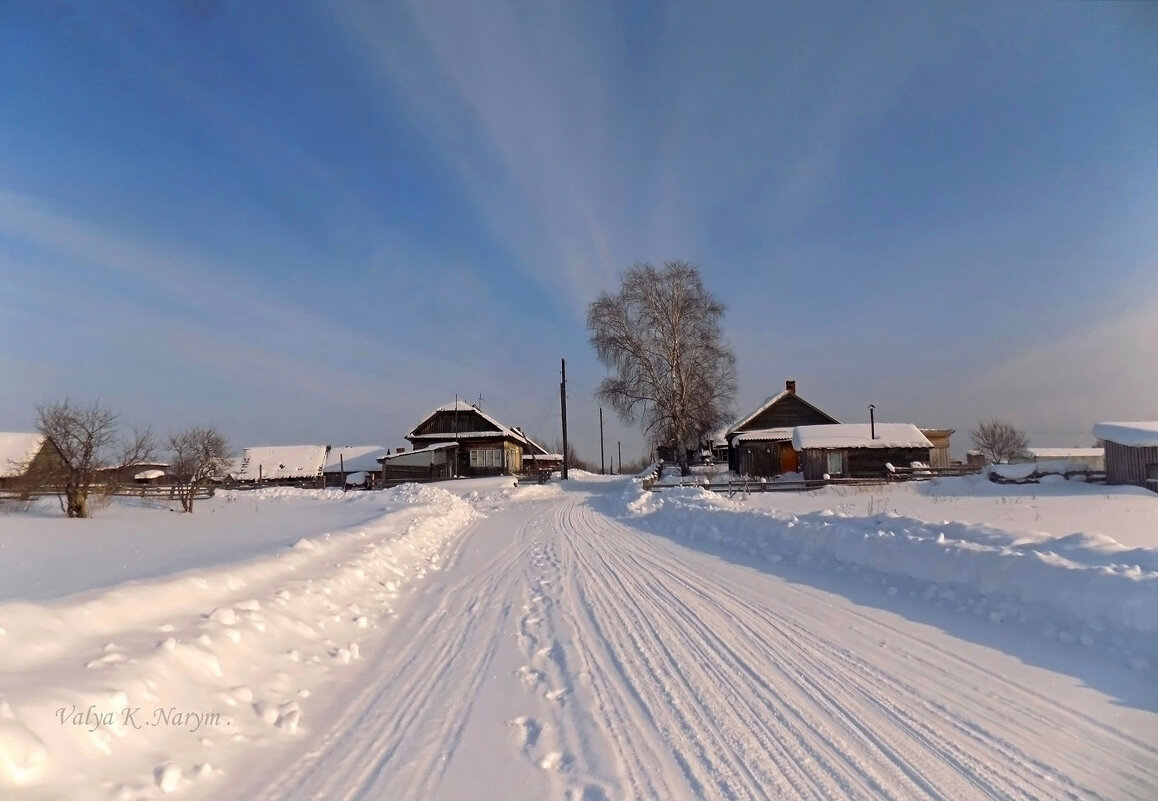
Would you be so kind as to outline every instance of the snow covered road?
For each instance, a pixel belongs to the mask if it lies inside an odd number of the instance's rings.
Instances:
[[[469,526],[442,569],[399,609],[397,622],[374,645],[363,649],[363,671],[312,721],[296,746],[263,755],[245,774],[229,777],[228,798],[301,799],[487,799],[882,798],[1084,798],[1151,799],[1158,797],[1158,718],[1153,705],[1127,705],[1040,660],[1029,663],[977,639],[964,639],[905,613],[907,600],[863,605],[805,568],[730,560],[642,530],[614,512],[616,485],[593,482],[562,490],[556,486],[518,490]],[[1142,694],[1153,691],[1153,677],[1108,664],[1100,672]],[[223,787],[206,784],[195,791],[221,798]]]

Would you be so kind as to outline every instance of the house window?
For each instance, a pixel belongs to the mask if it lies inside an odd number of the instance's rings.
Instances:
[[[827,451],[827,473],[834,476],[842,474],[842,454],[838,451]]]
[[[1146,464],[1146,476],[1149,482],[1150,481],[1158,482],[1158,463]]]
[[[502,467],[502,449],[473,449],[469,451],[469,463],[471,468],[498,467]]]

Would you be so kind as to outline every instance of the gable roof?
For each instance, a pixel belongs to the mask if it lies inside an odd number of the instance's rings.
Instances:
[[[548,455],[546,449],[533,440],[523,432],[521,428],[517,427],[513,427],[512,430],[521,436],[524,440],[528,447],[529,453],[528,455]]]
[[[239,480],[245,481],[305,478],[315,478],[322,474],[325,465],[328,446],[322,445],[300,445],[296,446],[267,446],[246,448],[243,453],[241,466],[235,477]]]
[[[371,445],[372,446],[353,446],[331,447],[325,462],[324,472],[337,472],[343,469],[348,472],[372,470],[378,470],[378,458],[388,455],[391,450],[387,447]]]
[[[793,398],[828,419],[833,420],[832,416],[800,397],[795,391],[784,390],[768,398],[754,411],[734,424],[726,431],[725,436],[730,436],[742,430],[744,426],[752,422],[778,403],[789,397]]]
[[[931,448],[932,444],[913,424],[876,423],[874,427],[864,423],[849,424],[799,426],[793,429],[792,440],[794,449],[895,448]],[[875,428],[875,439],[872,435]]]
[[[32,461],[43,446],[46,439],[44,435],[38,433],[10,432],[0,432],[0,478],[13,478],[23,475]]]
[[[1147,421],[1145,422],[1109,422],[1096,424],[1093,429],[1093,434],[1096,438],[1131,447],[1158,447],[1158,421]]]
[[[517,428],[508,427],[472,404],[460,400],[438,407],[424,417],[420,423],[405,437],[409,440],[430,440],[441,441],[476,438],[507,437],[530,447],[542,449],[539,445],[532,446],[531,441]],[[485,429],[450,432],[435,432],[423,434],[417,432],[438,415],[456,412],[464,413],[478,418],[493,426],[493,429]]]

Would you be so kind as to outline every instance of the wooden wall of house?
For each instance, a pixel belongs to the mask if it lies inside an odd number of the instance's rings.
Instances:
[[[753,430],[804,425],[833,424],[838,421],[814,408],[795,395],[786,395],[744,426],[742,430]]]
[[[408,481],[421,482],[447,479],[452,477],[449,463],[441,464],[419,465],[394,465],[384,466],[381,471],[381,476],[383,483],[395,483]]]
[[[1105,441],[1105,458],[1106,480],[1108,484],[1127,484],[1141,486],[1158,493],[1158,447],[1133,447]],[[1155,481],[1147,481],[1152,477]]]
[[[851,448],[849,449],[805,449],[801,460],[802,472],[806,480],[821,480],[827,473],[832,478],[883,478],[887,475],[886,463],[890,463],[897,467],[908,467],[911,461],[919,461],[928,464],[930,448]],[[842,471],[838,474],[829,470],[828,455],[835,452],[841,454]]]
[[[826,449],[806,449],[801,455],[801,470],[805,480],[822,480],[828,472],[828,454],[833,451]],[[843,451],[836,451],[842,454],[842,465],[847,461]],[[846,477],[842,474],[829,474],[834,478]]]
[[[524,471],[523,459],[524,447],[516,442],[513,451],[508,450],[512,444],[510,440],[503,438],[491,439],[490,438],[464,440],[460,442],[458,453],[458,475],[468,477],[496,476],[507,474],[520,474]],[[496,450],[504,450],[503,466],[470,466],[470,453],[471,449]]]
[[[857,448],[848,450],[846,477],[861,478],[884,478],[887,472],[886,463],[890,463],[896,467],[908,467],[912,461],[916,461],[929,464],[930,448]]]
[[[737,459],[737,465],[734,469],[741,475],[752,477],[773,477],[781,474],[781,449],[786,448],[792,448],[789,442],[773,441],[767,442],[748,442],[742,443],[736,447]]]

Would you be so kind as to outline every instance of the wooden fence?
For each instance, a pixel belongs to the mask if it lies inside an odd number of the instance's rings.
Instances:
[[[116,485],[95,485],[90,492],[90,497],[112,496],[179,500],[182,487],[175,485],[114,484]],[[65,488],[54,486],[39,486],[34,488],[0,490],[0,497],[7,499],[21,499],[53,497],[63,494]],[[195,500],[207,500],[215,495],[215,487],[211,485],[197,486],[193,496]]]
[[[644,480],[643,489],[655,491],[680,487],[698,487],[709,491],[724,493],[729,495],[771,492],[798,492],[815,490],[827,486],[865,486],[884,485],[899,482],[930,480],[939,477],[958,476],[978,474],[982,468],[971,466],[954,466],[938,468],[898,468],[879,477],[840,478],[788,481],[761,480],[750,478],[733,479],[725,482],[699,482],[692,476],[683,477],[678,483],[658,483],[658,473]]]

